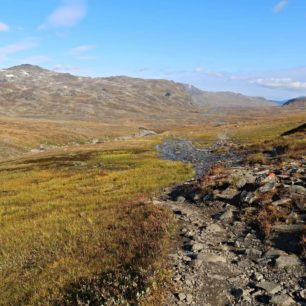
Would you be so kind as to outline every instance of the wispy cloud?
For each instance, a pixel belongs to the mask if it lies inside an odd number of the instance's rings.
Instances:
[[[32,49],[38,46],[38,44],[37,40],[33,39],[27,39],[29,40],[24,40],[11,44],[0,47],[0,60],[3,60],[8,56],[15,53],[27,50]]]
[[[94,45],[82,45],[78,46],[69,50],[71,51],[69,53],[74,56],[81,56],[92,50],[96,48],[96,46]]]
[[[226,78],[224,79],[231,77],[227,74],[229,73],[214,71],[207,69],[206,69],[201,66],[197,66],[193,71],[194,73],[199,74],[206,75],[210,77],[217,78]]]
[[[44,23],[37,28],[41,30],[49,28],[67,28],[72,27],[78,24],[81,20],[85,18],[87,14],[87,1],[83,0],[73,0],[67,1],[62,1],[62,4],[53,11],[48,17],[45,23]]]
[[[0,22],[0,32],[5,32],[9,31],[9,25],[2,22]]]
[[[273,8],[273,12],[275,13],[278,13],[282,11],[287,6],[289,2],[289,0],[283,0],[279,1]]]
[[[251,84],[255,84],[261,86],[273,89],[298,90],[305,90],[306,88],[306,82],[305,82],[294,80],[290,78],[257,78],[259,79],[251,80],[250,82]]]

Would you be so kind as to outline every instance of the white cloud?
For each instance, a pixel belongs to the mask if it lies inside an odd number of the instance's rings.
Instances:
[[[65,28],[72,27],[78,24],[87,14],[87,8],[86,1],[77,0],[65,1],[49,15],[46,22],[38,27],[39,31],[47,28]]]
[[[75,56],[81,56],[90,51],[96,48],[96,46],[94,45],[82,45],[75,47],[70,50],[70,54],[74,55]]]
[[[294,80],[290,78],[259,78],[254,80],[249,81],[251,84],[255,84],[261,86],[273,89],[298,90],[296,91],[302,90],[306,90],[306,82],[305,82]]]
[[[9,25],[8,25],[4,23],[0,22],[0,32],[5,32],[9,31]]]
[[[275,13],[278,13],[282,11],[287,6],[289,2],[289,0],[283,0],[279,1],[273,8],[273,12]]]
[[[26,50],[32,49],[38,46],[38,42],[36,40],[30,39],[29,40],[25,40],[21,41],[11,44],[0,47],[0,60],[4,60],[5,58],[11,54],[12,54]]]

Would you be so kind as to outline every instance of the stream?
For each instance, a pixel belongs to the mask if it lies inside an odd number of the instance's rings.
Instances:
[[[215,143],[212,147],[208,148],[198,148],[193,145],[191,141],[186,140],[168,139],[161,144],[157,145],[157,149],[163,159],[171,160],[175,161],[179,161],[192,164],[195,170],[197,178],[203,176],[214,165],[219,162],[237,161],[241,158],[235,151],[217,150],[227,146],[227,142],[222,140]]]

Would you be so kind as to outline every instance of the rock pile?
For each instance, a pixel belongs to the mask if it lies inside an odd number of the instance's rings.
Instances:
[[[216,166],[204,177],[166,191],[164,195],[154,201],[158,205],[166,205],[172,209],[179,222],[181,245],[171,256],[175,286],[173,293],[169,298],[169,305],[265,305],[306,305],[305,276],[305,255],[306,181],[305,160],[301,159],[275,164],[251,166],[245,163],[231,167]]]

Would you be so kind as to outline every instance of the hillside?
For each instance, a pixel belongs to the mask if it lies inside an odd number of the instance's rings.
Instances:
[[[215,92],[203,91],[191,86],[187,86],[187,90],[192,97],[192,101],[198,105],[207,107],[211,110],[224,109],[222,110],[227,111],[231,108],[243,108],[247,109],[266,108],[276,106],[276,104],[261,97],[251,97],[243,95],[238,93],[230,92]]]
[[[221,109],[224,114],[228,112],[237,113],[238,109],[260,110],[265,109],[270,109],[273,104],[262,98],[254,98],[232,93],[216,93],[204,92],[193,87],[167,80],[146,80],[121,76],[102,78],[80,77],[65,73],[59,73],[36,66],[26,64],[0,70],[0,115],[31,118],[65,120],[79,120],[86,121],[97,120],[105,122],[114,122],[114,120],[173,120],[182,120],[197,121],[203,119],[204,115],[219,114]]]
[[[301,97],[297,98],[291,99],[284,103],[283,106],[286,108],[304,109],[306,108],[306,97]]]

